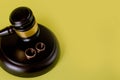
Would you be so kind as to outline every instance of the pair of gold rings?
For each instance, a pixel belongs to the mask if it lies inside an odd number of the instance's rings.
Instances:
[[[27,48],[25,51],[25,55],[27,59],[29,59],[34,58],[37,54],[38,53],[39,53],[45,50],[46,47],[44,43],[43,42],[39,42],[35,45],[35,49],[33,48]]]

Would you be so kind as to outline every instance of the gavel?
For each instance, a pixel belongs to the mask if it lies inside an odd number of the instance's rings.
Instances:
[[[44,74],[53,68],[58,61],[59,57],[59,54],[60,50],[58,41],[54,34],[49,29],[42,25],[37,23],[32,11],[31,10],[30,8],[26,7],[18,7],[10,14],[10,18],[9,19],[11,23],[11,25],[2,30],[0,30],[0,58],[1,64],[0,66],[7,72],[17,76],[24,77],[33,77],[38,76]]]

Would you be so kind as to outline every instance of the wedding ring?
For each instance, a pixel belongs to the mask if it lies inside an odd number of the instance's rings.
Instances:
[[[40,52],[45,50],[45,46],[46,47],[44,43],[40,42],[36,44],[35,47],[38,53],[40,53]]]
[[[27,59],[30,59],[35,57],[36,56],[36,52],[33,48],[29,48],[25,50],[25,55]]]

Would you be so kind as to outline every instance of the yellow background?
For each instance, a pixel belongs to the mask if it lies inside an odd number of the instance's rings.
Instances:
[[[44,25],[54,32],[58,39],[60,44],[61,50],[61,55],[59,61],[55,67],[52,70],[45,74],[34,78],[30,78],[29,80],[120,80],[120,0],[0,0],[0,29],[3,29],[5,26],[10,25],[9,20],[9,16],[13,9],[14,9],[20,6],[26,6],[32,9],[38,23],[40,23]],[[26,78],[17,77],[7,73],[1,67],[0,70],[0,80],[26,80]]]

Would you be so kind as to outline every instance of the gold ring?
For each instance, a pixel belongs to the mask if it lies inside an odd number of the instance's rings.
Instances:
[[[25,50],[25,55],[27,59],[30,59],[35,57],[36,56],[36,52],[33,48],[29,48]]]
[[[38,53],[40,53],[40,52],[45,50],[46,47],[44,43],[40,42],[36,44],[35,47]]]

